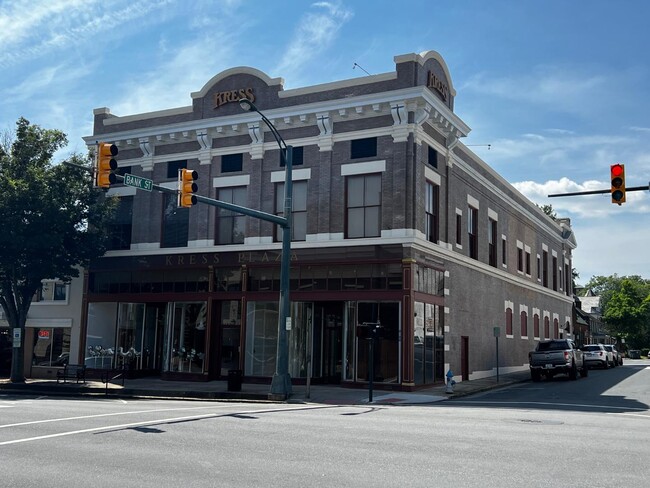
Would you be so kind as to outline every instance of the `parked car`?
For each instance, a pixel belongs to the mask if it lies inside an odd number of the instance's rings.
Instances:
[[[640,350],[629,350],[628,353],[629,358],[632,359],[641,359],[641,354]]]
[[[606,345],[604,346],[607,351],[612,353],[613,359],[613,364],[614,366],[618,366],[623,364],[623,360],[622,355],[616,348],[614,345]]]
[[[583,346],[582,350],[584,354],[584,360],[588,367],[591,368],[595,366],[605,369],[609,368],[610,364],[610,357],[611,353],[608,352],[602,344],[591,344]]]

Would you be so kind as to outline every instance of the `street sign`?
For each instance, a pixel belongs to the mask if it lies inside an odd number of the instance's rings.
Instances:
[[[124,181],[123,181],[125,185],[135,187],[147,191],[153,191],[153,180],[137,176],[125,172],[124,177]]]
[[[19,328],[14,328],[13,331],[13,348],[19,348],[21,344],[21,329]]]

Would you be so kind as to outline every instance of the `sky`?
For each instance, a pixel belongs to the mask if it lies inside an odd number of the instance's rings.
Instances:
[[[582,286],[593,276],[638,275],[650,280],[650,191],[628,192],[624,205],[612,205],[609,194],[550,198],[549,194],[609,189],[610,164],[625,163],[626,186],[648,186],[650,179],[650,31],[650,2],[643,0],[549,0],[539,1],[499,0],[423,1],[368,0],[314,1],[282,0],[0,0],[0,131],[13,130],[20,116],[41,127],[61,130],[68,135],[68,145],[54,156],[61,161],[74,152],[87,152],[82,137],[92,134],[93,108],[106,107],[119,116],[192,105],[190,95],[222,70],[240,66],[256,67],[271,77],[283,77],[287,89],[394,71],[394,56],[436,50],[447,63],[456,92],[455,112],[472,130],[462,142],[534,203],[551,204],[559,217],[569,217],[578,243],[572,261]]]

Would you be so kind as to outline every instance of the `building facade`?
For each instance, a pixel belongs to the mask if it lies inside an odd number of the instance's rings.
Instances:
[[[109,141],[119,146],[119,171],[153,180],[156,184],[176,189],[179,168],[197,170],[200,195],[273,214],[282,214],[285,173],[277,142],[256,113],[244,112],[237,102],[244,96],[252,100],[294,149],[290,295],[292,320],[289,332],[289,374],[296,380],[362,386],[373,368],[375,385],[406,390],[441,381],[451,369],[459,380],[496,374],[495,335],[500,335],[500,368],[518,369],[527,366],[527,352],[541,339],[573,334],[571,275],[571,255],[576,243],[568,220],[553,221],[460,142],[471,130],[454,112],[455,91],[445,62],[437,52],[396,56],[394,72],[284,91],[282,80],[248,67],[230,69],[215,76],[191,96],[191,106],[121,117],[104,108],[94,110],[94,135],[84,138],[88,146]],[[205,380],[225,377],[230,369],[241,369],[247,381],[268,381],[275,372],[281,233],[274,224],[200,203],[189,208],[179,208],[174,195],[115,184],[106,195],[120,197],[110,252],[90,265],[84,297],[83,351],[95,351],[99,366],[128,364],[136,369],[169,378]],[[381,336],[370,358],[366,329],[379,323]]]
[[[28,311],[24,334],[24,372],[26,377],[35,378],[56,378],[56,371],[67,363],[70,357],[80,356],[82,299],[84,288],[84,278],[74,278],[68,283],[55,279],[43,280],[42,287],[35,295]],[[0,309],[0,376],[9,376],[11,367],[12,343],[11,329],[2,309]]]

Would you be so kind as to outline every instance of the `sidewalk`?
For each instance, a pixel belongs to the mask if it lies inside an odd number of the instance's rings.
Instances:
[[[269,401],[270,384],[243,383],[240,392],[228,391],[228,381],[191,382],[165,381],[158,378],[141,378],[137,379],[126,379],[123,387],[121,382],[106,385],[100,381],[90,380],[84,384],[66,383],[58,383],[54,380],[44,380],[30,379],[23,384],[14,384],[5,379],[0,379],[0,395],[15,394],[22,394],[44,396],[97,396],[114,398],[190,399],[233,401]],[[506,386],[529,380],[530,376],[528,370],[500,375],[498,384],[495,377],[458,382],[453,387],[453,393],[448,393],[444,385],[430,387],[413,392],[389,391],[374,388],[372,405],[407,405],[433,403]],[[369,405],[369,389],[349,388],[340,386],[324,385],[293,385],[293,393],[287,401],[289,403],[314,403],[336,405]]]

